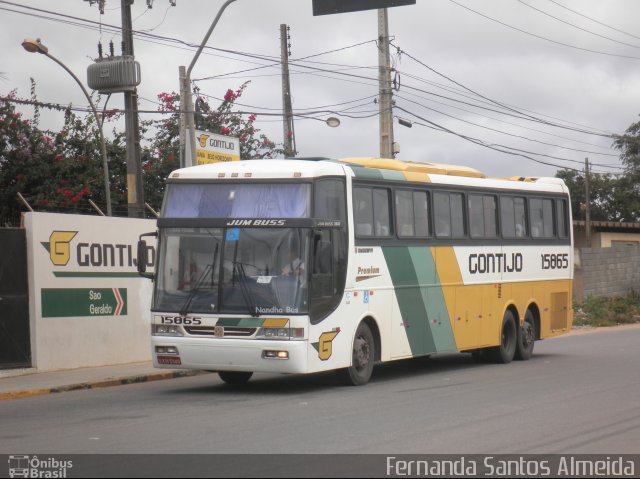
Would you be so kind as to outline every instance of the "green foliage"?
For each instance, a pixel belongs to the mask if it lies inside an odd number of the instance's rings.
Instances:
[[[582,304],[574,304],[574,326],[592,326],[596,327],[607,326],[614,326],[622,324],[640,323],[640,293],[632,291],[627,296],[610,298],[588,296]]]
[[[617,149],[621,151],[620,157],[626,169],[624,177],[620,180],[624,182],[625,187],[629,193],[627,199],[629,202],[629,208],[635,213],[635,217],[634,221],[640,221],[640,121],[632,124],[626,131],[624,135],[617,136],[613,146]]]
[[[613,146],[617,149],[621,151],[621,159],[627,169],[627,173],[637,176],[640,175],[640,121],[635,123],[634,123],[626,130],[624,135],[616,136]]]
[[[640,221],[640,192],[636,191],[636,186],[628,176],[618,176],[603,174],[591,174],[590,194],[591,200],[591,220],[596,221],[605,221],[628,222]],[[570,190],[573,219],[578,220],[585,220],[585,179],[583,173],[571,170],[561,170],[556,173],[556,177],[563,179]]]
[[[620,158],[625,168],[625,175],[597,174],[591,174],[590,194],[591,198],[591,219],[595,221],[640,222],[640,122],[635,122],[625,131],[625,135],[617,135],[612,146],[620,151]],[[561,170],[556,173],[556,177],[563,179],[569,188],[571,196],[573,219],[585,219],[585,181],[583,172],[567,170]]]

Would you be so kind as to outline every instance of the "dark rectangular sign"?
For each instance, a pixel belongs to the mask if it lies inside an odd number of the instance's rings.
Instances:
[[[386,8],[416,4],[416,0],[313,0],[313,16],[352,12],[366,10]]]

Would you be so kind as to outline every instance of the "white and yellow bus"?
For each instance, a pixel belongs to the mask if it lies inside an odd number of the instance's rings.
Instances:
[[[568,190],[560,178],[489,178],[470,168],[373,158],[348,158],[340,160],[314,158],[216,163],[177,170],[170,175],[158,228],[158,249],[151,317],[153,360],[155,367],[213,370],[227,383],[246,383],[254,372],[305,373],[343,369],[345,378],[354,385],[368,383],[375,363],[438,353],[465,352],[500,363],[532,357],[534,342],[570,331],[572,323],[573,248]]]

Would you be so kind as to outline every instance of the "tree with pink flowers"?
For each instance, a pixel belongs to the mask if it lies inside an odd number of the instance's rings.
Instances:
[[[97,128],[93,115],[88,112],[75,112],[69,107],[59,112],[64,118],[64,125],[60,131],[41,131],[38,126],[40,108],[60,109],[59,107],[38,102],[32,89],[32,100],[18,98],[16,92],[0,96],[0,226],[9,222],[16,225],[20,212],[27,209],[18,199],[17,193],[21,193],[36,211],[96,213],[86,200],[90,199],[106,211],[102,164]],[[179,95],[171,93],[159,93],[161,117],[141,122],[142,162],[145,201],[156,208],[160,208],[167,176],[174,170],[179,168]],[[282,153],[281,149],[255,127],[256,115],[234,112],[234,102],[241,96],[248,84],[244,83],[236,90],[228,89],[219,105],[215,109],[200,95],[196,101],[196,125],[198,129],[240,138],[241,159],[255,159],[272,158]],[[105,131],[111,188],[112,207],[115,215],[127,216],[126,155],[123,131],[117,131],[110,122],[113,118],[107,113],[105,120]],[[34,107],[33,117],[27,120],[18,110],[18,106],[27,103]]]

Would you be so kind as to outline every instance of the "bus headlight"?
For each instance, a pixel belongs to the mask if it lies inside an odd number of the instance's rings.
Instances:
[[[176,325],[172,325],[152,324],[152,335],[157,336],[184,336],[181,327]]]
[[[297,339],[304,339],[304,328],[273,328],[265,327],[263,328],[259,328],[256,334],[256,339],[282,340]]]

